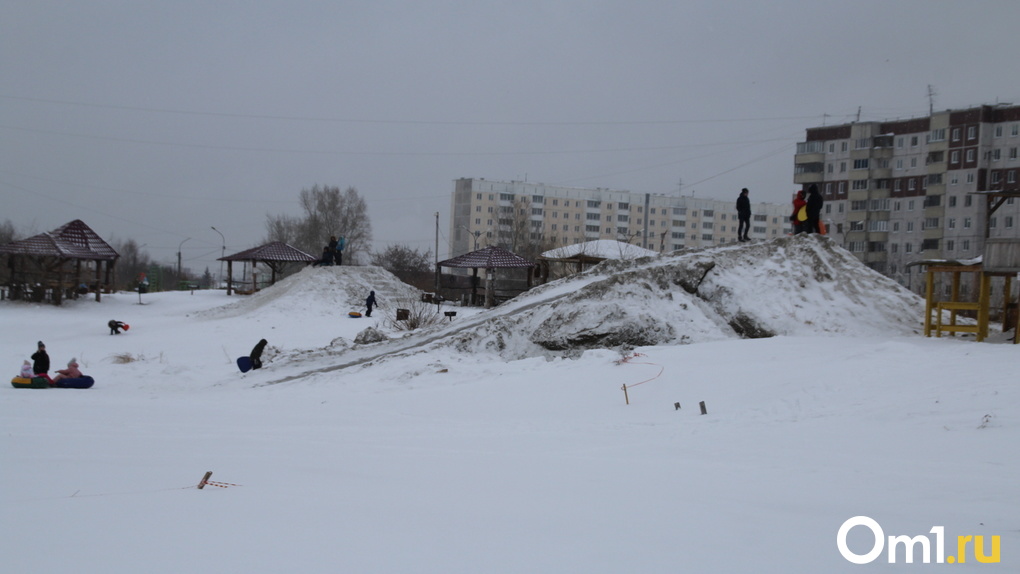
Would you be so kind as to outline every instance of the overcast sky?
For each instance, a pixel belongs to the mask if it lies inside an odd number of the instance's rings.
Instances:
[[[191,271],[218,270],[222,231],[229,254],[261,243],[267,214],[298,214],[298,192],[315,184],[356,188],[367,199],[377,250],[394,243],[433,250],[436,212],[441,214],[439,256],[446,256],[453,179],[469,177],[731,199],[748,186],[753,201],[787,202],[793,189],[793,153],[806,128],[862,120],[885,120],[928,115],[932,85],[935,110],[1020,101],[1018,74],[1020,3],[1015,0],[611,1],[261,1],[169,0],[164,2],[0,0],[0,220],[10,219],[23,234],[43,233],[79,217],[108,240],[135,239],[155,260],[175,265],[179,246]]]

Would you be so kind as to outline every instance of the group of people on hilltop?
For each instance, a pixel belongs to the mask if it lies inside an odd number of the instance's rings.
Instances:
[[[813,184],[808,187],[807,193],[803,190],[798,190],[793,200],[793,211],[790,218],[793,226],[793,233],[824,233],[821,220],[821,213],[824,201],[816,186]],[[751,208],[748,189],[743,187],[736,201],[736,208],[738,216],[738,241],[743,242],[750,241],[749,235],[751,214]]]
[[[793,201],[793,212],[790,217],[793,225],[794,234],[805,233],[824,233],[821,221],[821,213],[824,201],[816,186],[813,184],[808,187],[807,194],[801,189],[796,194]]]
[[[46,350],[46,345],[41,341],[37,341],[37,351],[31,357],[32,363],[25,359],[19,376],[26,378],[45,378],[51,386],[58,381],[65,378],[79,378],[83,376],[76,358],[72,357],[67,364],[67,368],[56,370],[56,375],[51,378],[48,372],[50,369],[50,359]]]
[[[342,265],[342,257],[343,251],[346,245],[346,241],[344,237],[331,236],[327,245],[324,245],[320,260],[313,264],[315,266],[323,266]]]

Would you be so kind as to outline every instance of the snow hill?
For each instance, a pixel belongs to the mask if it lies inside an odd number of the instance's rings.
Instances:
[[[396,299],[413,294],[383,271],[369,268],[310,268],[254,296],[227,296],[221,291],[119,293],[52,306],[0,300],[0,361],[12,377],[42,339],[52,359],[51,373],[74,355],[97,384],[89,390],[0,388],[0,550],[5,572],[147,574],[242,572],[473,574],[765,573],[936,570],[955,560],[953,572],[1018,572],[1020,395],[1015,373],[1018,347],[996,327],[986,344],[967,337],[923,338],[921,300],[871,271],[825,237],[805,236],[614,262],[541,287],[491,310],[443,305],[457,317],[411,335],[391,327]],[[847,561],[836,546],[839,526],[856,516],[868,516],[883,527],[885,538],[858,526],[847,535],[846,546],[859,557],[895,537],[928,537],[908,552],[901,543],[865,567]],[[262,337],[269,341],[264,368],[243,374],[234,365]],[[349,318],[371,289],[384,305],[370,318]],[[977,561],[977,536],[987,557],[1001,537],[1001,564]],[[127,333],[111,336],[105,324],[112,317],[132,324]],[[370,327],[390,337],[376,344],[354,342]],[[935,527],[944,528],[944,557],[936,544]],[[208,470],[219,484],[196,488]],[[969,540],[964,561],[956,540]]]
[[[378,304],[382,307],[402,301],[419,299],[420,291],[402,282],[390,272],[375,266],[308,266],[300,271],[248,297],[243,297],[231,304],[201,313],[202,317],[211,318],[235,317],[270,310],[282,310],[297,316],[320,314],[326,310],[348,312],[352,311],[365,312],[365,299],[371,291],[375,291]]]
[[[287,375],[272,382],[287,382],[310,374],[304,364],[316,361],[314,372],[330,372],[383,359],[445,347],[466,353],[493,353],[507,361],[532,357],[575,356],[586,349],[607,348],[631,349],[638,346],[684,344],[782,335],[907,334],[918,332],[923,320],[924,300],[859,262],[855,257],[822,235],[801,235],[772,241],[677,252],[671,255],[605,262],[587,271],[536,288],[488,312],[469,311],[430,330],[420,330],[386,342],[358,346],[347,340],[333,340],[327,348],[293,354],[273,371]],[[281,308],[297,311],[308,304],[303,289],[321,291],[319,287],[295,287],[293,283],[278,286],[278,293],[265,295]],[[326,368],[317,363],[326,353],[336,362]],[[316,274],[314,270],[291,278],[299,283]]]

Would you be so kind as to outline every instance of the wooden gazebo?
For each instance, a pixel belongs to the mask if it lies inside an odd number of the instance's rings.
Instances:
[[[535,264],[503,248],[495,246],[490,246],[466,254],[437,263],[437,273],[441,274],[442,267],[473,269],[471,286],[472,292],[472,301],[475,297],[478,284],[478,269],[486,269],[485,307],[490,308],[494,306],[496,297],[495,288],[495,269],[522,268],[534,268]],[[531,288],[531,274],[530,271],[527,275],[527,287]]]
[[[990,238],[989,223],[994,212],[1010,198],[1020,198],[1020,189],[979,191],[972,195],[985,196],[986,202],[984,255],[973,260],[963,261],[931,260],[913,262],[907,265],[919,265],[927,268],[926,307],[924,326],[925,335],[930,337],[933,332],[939,338],[943,332],[954,333],[959,332],[974,333],[978,342],[983,341],[988,335],[991,300],[991,286],[993,278],[1003,278],[1002,327],[1003,331],[1014,328],[1013,343],[1020,343],[1020,314],[1017,302],[1012,301],[1012,279],[1020,273],[1020,239],[1010,238]],[[977,285],[976,301],[960,301],[960,280],[963,273],[974,274]],[[934,289],[936,273],[951,275],[951,291],[949,300],[940,300]],[[956,315],[961,312],[976,312],[976,324],[971,325],[957,324]],[[944,312],[949,312],[949,322],[944,322]],[[1012,326],[1007,319],[1013,313]]]
[[[94,290],[96,302],[101,301],[101,292],[112,288],[114,267],[119,255],[113,248],[81,220],[74,220],[54,230],[0,246],[0,253],[8,256],[9,283],[8,287],[10,299],[26,299],[34,301],[48,301],[59,306],[65,297],[73,298]],[[84,274],[83,261],[85,266],[94,265],[94,280],[89,284]]]
[[[219,258],[220,261],[226,261],[228,266],[227,294],[231,295],[235,290],[241,293],[251,293],[258,290],[258,263],[265,263],[271,272],[270,285],[275,284],[279,272],[285,264],[302,263],[308,264],[317,260],[317,258],[287,244],[282,242],[276,241],[231,255]],[[233,288],[233,279],[232,266],[235,261],[251,263],[251,290],[239,291]]]

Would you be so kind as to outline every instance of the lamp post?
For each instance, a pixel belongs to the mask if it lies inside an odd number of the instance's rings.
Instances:
[[[222,233],[213,226],[211,226],[211,229],[217,232],[221,237],[222,242],[221,257],[219,274],[218,279],[221,283],[222,281],[223,263],[222,258],[225,257],[225,239]]]
[[[182,266],[181,249],[184,243],[192,238],[188,237],[179,244],[179,248],[177,254],[177,270],[178,282],[181,278]]]
[[[469,235],[473,235],[474,239],[474,250],[477,251],[478,247],[477,243],[480,235],[481,231],[477,231],[472,232],[469,228],[463,225],[458,226],[466,231],[467,231]]]

